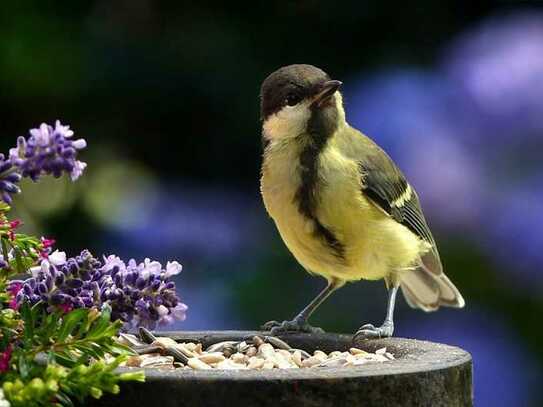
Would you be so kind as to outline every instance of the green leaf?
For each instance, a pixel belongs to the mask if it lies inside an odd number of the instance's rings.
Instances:
[[[3,236],[0,240],[1,240],[2,252],[4,259],[9,259],[8,252],[9,254],[8,245],[8,238]]]
[[[67,407],[74,407],[74,405],[70,398],[61,392],[60,392],[56,394],[56,398],[61,405]]]
[[[16,247],[14,247],[14,252],[16,261],[17,271],[19,274],[23,274],[26,273],[27,269],[25,268],[24,263],[22,258],[20,249]]]
[[[80,308],[80,309],[73,310],[64,316],[57,338],[59,342],[65,341],[66,339],[72,332],[76,327],[78,323],[79,323],[86,317],[88,313],[87,309]]]
[[[23,380],[27,379],[29,375],[30,367],[27,360],[25,355],[22,352],[19,356],[18,361],[18,368],[20,375]]]
[[[54,358],[57,363],[63,366],[68,368],[72,368],[76,366],[78,363],[68,356],[62,353],[54,353]]]
[[[30,306],[25,303],[21,305],[19,310],[22,319],[24,323],[23,337],[23,341],[32,343],[32,339],[34,335],[34,322],[32,316],[32,312]]]
[[[85,345],[81,344],[77,345],[77,349],[86,353],[86,355],[92,356],[92,357],[96,359],[100,359],[103,355],[105,353],[104,350],[102,350],[100,345],[92,342],[87,342]]]
[[[103,337],[110,337],[116,334],[120,328],[120,321],[112,322],[110,320],[110,314],[108,310],[104,310],[95,322],[90,329],[88,333],[88,338],[97,339]]]
[[[123,355],[134,355],[136,354],[132,349],[127,346],[115,342],[108,346],[108,352],[112,354]]]
[[[43,336],[47,338],[52,338],[55,332],[58,328],[60,321],[60,315],[57,313],[51,313],[49,314],[48,314],[43,324]]]

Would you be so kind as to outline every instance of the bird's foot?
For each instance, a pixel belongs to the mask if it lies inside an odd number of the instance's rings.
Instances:
[[[363,325],[356,333],[354,336],[354,340],[374,339],[392,337],[394,330],[394,326],[393,322],[385,321],[381,327],[375,327],[374,325],[370,324]]]
[[[275,321],[270,321],[264,324],[262,327],[263,330],[270,331],[272,335],[275,335],[283,333],[322,333],[325,331],[320,328],[309,325],[306,321],[295,319],[291,321],[285,321],[281,322]]]

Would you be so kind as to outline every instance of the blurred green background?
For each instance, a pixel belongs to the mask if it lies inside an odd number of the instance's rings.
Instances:
[[[400,165],[417,189],[441,250],[445,268],[468,302],[465,310],[444,310],[429,315],[411,309],[400,299],[396,316],[397,334],[460,345],[474,354],[476,405],[542,405],[543,328],[543,236],[543,9],[537,3],[496,1],[338,2],[254,2],[251,7],[233,4],[144,0],[53,2],[22,0],[0,5],[0,147],[5,153],[30,127],[60,119],[90,144],[81,158],[90,165],[85,177],[75,184],[65,180],[23,185],[24,194],[16,198],[17,215],[24,219],[26,232],[55,237],[59,246],[73,256],[84,247],[98,254],[116,253],[127,258],[178,259],[185,268],[178,282],[181,298],[190,306],[188,318],[175,329],[251,329],[270,319],[290,319],[325,283],[306,274],[289,254],[264,209],[259,196],[259,172],[261,153],[258,91],[261,81],[276,68],[290,63],[310,63],[325,69],[332,77],[343,81],[348,121],[380,143]],[[353,332],[365,322],[381,323],[387,298],[382,282],[351,284],[332,297],[317,313],[312,322],[330,331]]]

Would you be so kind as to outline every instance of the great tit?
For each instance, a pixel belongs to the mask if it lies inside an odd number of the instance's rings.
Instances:
[[[323,70],[310,65],[296,64],[280,68],[265,79],[261,88],[261,107],[263,154],[261,174],[261,192],[265,206],[287,247],[306,271],[324,277],[328,285],[293,320],[281,322],[271,321],[263,326],[274,334],[286,331],[316,332],[321,330],[308,325],[308,318],[327,297],[347,282],[384,279],[388,292],[388,304],[385,321],[381,326],[363,325],[357,332],[355,338],[391,337],[394,330],[393,315],[397,291],[400,286],[408,305],[427,311],[437,310],[440,306],[463,307],[465,303],[459,291],[444,273],[437,247],[424,216],[415,190],[389,156],[373,141],[347,123],[340,88],[341,82],[330,78]]]

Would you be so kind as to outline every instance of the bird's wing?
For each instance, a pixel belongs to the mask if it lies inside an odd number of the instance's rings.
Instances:
[[[444,273],[437,247],[423,214],[416,191],[409,184],[400,170],[383,150],[367,137],[362,135],[355,150],[358,157],[360,170],[363,183],[362,191],[377,207],[425,241],[431,245],[431,249],[421,256],[419,265],[412,271],[403,275],[401,281],[401,287],[405,297],[411,306],[427,311],[435,311],[442,305],[453,307],[464,307],[464,300],[459,291]]]
[[[401,171],[387,154],[376,145],[369,142],[364,152],[365,156],[360,162],[360,169],[363,180],[363,192],[374,204],[398,222],[405,226],[419,237],[431,245],[431,250],[420,259],[433,274],[439,274],[443,271],[436,244],[424,217],[416,191],[412,188]]]

